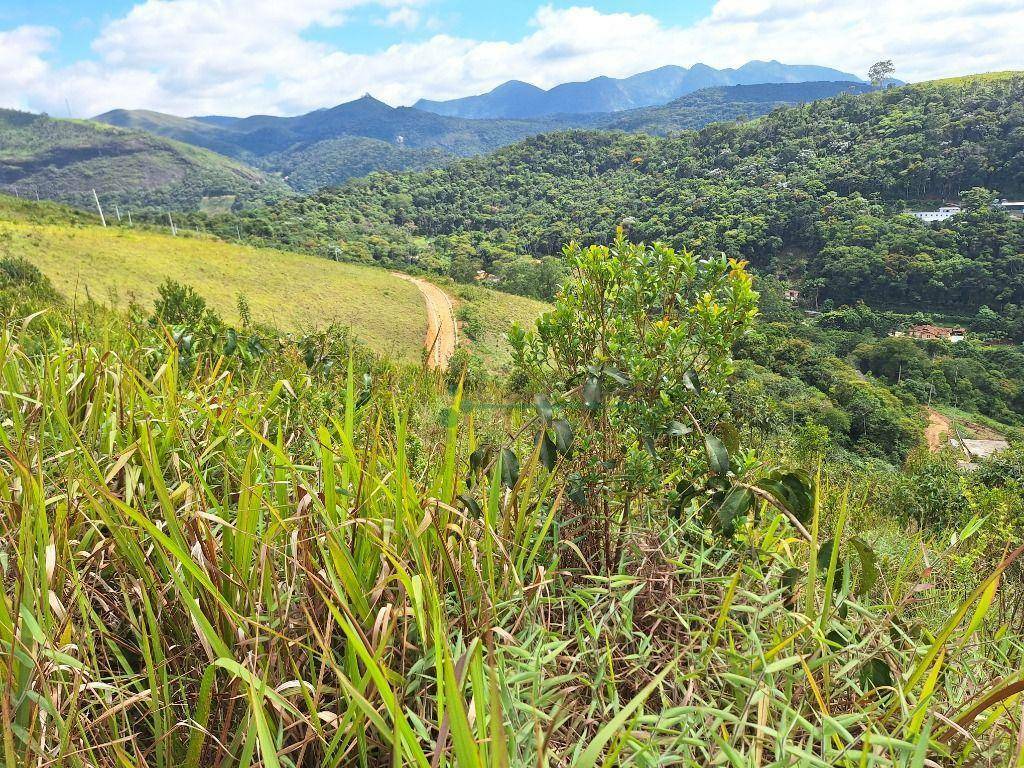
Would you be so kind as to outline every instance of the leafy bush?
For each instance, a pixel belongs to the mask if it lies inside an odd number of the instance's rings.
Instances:
[[[159,295],[154,304],[155,316],[162,322],[168,325],[177,325],[192,326],[204,321],[209,316],[206,301],[193,287],[180,283],[170,278],[166,278],[157,289]]]
[[[632,505],[639,494],[661,498],[678,482],[688,482],[708,469],[694,454],[694,445],[721,428],[719,422],[726,413],[725,381],[731,370],[731,347],[756,315],[756,297],[743,264],[722,259],[701,261],[687,251],[678,252],[659,243],[651,246],[628,244],[620,227],[612,247],[568,245],[564,254],[570,271],[553,309],[537,320],[535,331],[514,328],[510,336],[516,366],[527,374],[542,397],[541,414],[555,432],[553,440],[545,433],[538,439],[549,454],[565,439],[566,420],[553,421],[553,411],[572,415],[577,437],[566,471],[574,477],[577,498],[603,528],[602,553],[606,569],[615,569]],[[712,470],[724,480],[730,459],[720,459],[721,451],[709,451]]]
[[[21,257],[8,256],[0,260],[0,287],[17,286],[38,286],[48,282],[40,270],[28,260]]]

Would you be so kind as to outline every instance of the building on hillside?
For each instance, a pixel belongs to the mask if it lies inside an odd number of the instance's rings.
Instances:
[[[998,208],[1005,211],[1016,218],[1024,218],[1024,201],[1019,201],[999,200],[996,204]]]
[[[923,340],[938,340],[956,343],[963,341],[966,336],[966,330],[961,327],[948,328],[927,324],[913,325],[904,333],[911,338]],[[898,332],[893,335],[904,335],[902,332]]]
[[[479,283],[493,284],[497,284],[501,282],[501,278],[496,275],[490,273],[482,269],[477,271],[474,277],[474,280]]]
[[[785,299],[791,302],[798,302],[800,299],[800,291],[793,289],[786,289],[783,294]]]
[[[944,221],[962,212],[961,206],[953,204],[943,206],[935,211],[915,211],[909,213],[923,222],[930,223]]]

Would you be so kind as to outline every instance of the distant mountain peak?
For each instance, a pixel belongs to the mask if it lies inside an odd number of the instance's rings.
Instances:
[[[699,61],[689,68],[674,65],[667,65],[623,78],[600,75],[584,82],[564,83],[545,90],[518,80],[510,80],[483,94],[445,101],[419,100],[414,107],[445,116],[471,118],[505,118],[526,119],[561,114],[587,114],[619,111],[663,104],[700,89],[710,87],[767,83],[825,81],[862,81],[856,75],[825,67],[810,65],[787,65],[775,60],[766,61],[752,60],[735,69],[717,69]]]

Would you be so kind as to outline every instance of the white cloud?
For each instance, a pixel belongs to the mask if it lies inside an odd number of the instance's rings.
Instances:
[[[414,29],[420,24],[420,12],[413,8],[408,6],[403,6],[389,12],[381,21],[382,25],[390,27],[403,27],[407,29]]]
[[[48,68],[44,57],[59,36],[59,32],[55,28],[34,26],[22,26],[6,31],[0,29],[0,106],[25,109],[31,106],[37,85],[47,77]]]
[[[93,42],[94,59],[59,68],[46,63],[57,32],[48,28],[24,27],[0,33],[0,103],[62,112],[65,95],[77,115],[93,114],[117,106],[157,109],[182,114],[295,113],[344,101],[368,91],[390,103],[412,103],[417,97],[447,98],[481,92],[511,78],[522,79],[544,87],[603,74],[621,76],[666,64],[737,66],[750,59],[778,59],[789,63],[822,64],[862,74],[878,58],[892,58],[902,79],[915,80],[996,69],[1024,68],[1024,49],[1019,44],[1019,30],[1024,28],[1024,0],[893,0],[881,4],[859,0],[718,0],[707,17],[688,27],[669,27],[648,14],[604,13],[588,7],[539,7],[525,36],[515,41],[481,41],[438,34],[425,41],[401,43],[370,54],[352,54],[304,36],[313,28],[343,26],[358,6],[376,6],[382,21],[407,28],[419,24],[421,0],[144,0],[124,16],[106,24]]]

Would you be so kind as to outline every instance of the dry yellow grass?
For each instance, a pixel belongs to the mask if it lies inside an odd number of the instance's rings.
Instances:
[[[246,295],[255,319],[286,331],[308,330],[337,322],[351,327],[359,339],[376,351],[403,360],[420,360],[426,320],[423,299],[416,287],[380,269],[344,264],[300,254],[235,245],[201,237],[172,236],[144,231],[91,226],[30,223],[0,220],[0,239],[6,240],[6,249],[35,263],[69,299],[92,298],[122,306],[133,298],[148,305],[156,295],[157,286],[166,276],[193,286],[214,309],[230,320],[237,320],[236,303],[239,292]]]

